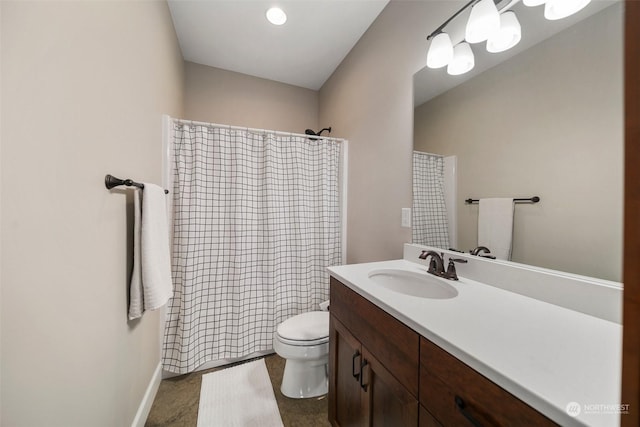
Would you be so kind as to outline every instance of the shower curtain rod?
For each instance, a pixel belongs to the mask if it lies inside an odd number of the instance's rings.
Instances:
[[[435,157],[444,158],[448,156],[438,154],[430,153],[417,150],[412,151],[415,153],[427,155]]]
[[[283,136],[295,136],[307,139],[314,136],[314,139],[321,139],[330,140],[338,142],[345,142],[346,139],[321,136],[317,136],[295,133],[261,129],[227,125],[217,124],[173,118],[171,119],[180,124],[195,125],[234,130],[239,130],[253,132],[255,133],[272,134]]]

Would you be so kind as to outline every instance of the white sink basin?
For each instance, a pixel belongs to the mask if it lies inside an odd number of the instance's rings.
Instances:
[[[441,299],[446,299],[455,297],[459,294],[455,288],[444,281],[444,280],[426,273],[420,273],[398,269],[382,269],[372,271],[367,275],[370,279],[379,285],[389,290],[403,294],[422,298]]]

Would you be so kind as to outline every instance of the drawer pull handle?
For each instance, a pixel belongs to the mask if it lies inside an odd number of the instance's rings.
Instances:
[[[357,349],[352,358],[352,375],[358,382],[361,372],[362,371],[356,372],[356,359],[361,359],[360,358],[360,353]],[[357,365],[360,369],[360,360],[359,360]]]
[[[469,423],[475,427],[482,427],[482,424],[477,421],[466,409],[466,405],[463,399],[456,395],[454,399],[455,401],[456,406],[460,412],[469,422]]]
[[[364,381],[364,369],[369,363],[368,361],[363,359],[360,369],[360,377],[359,382],[362,389],[366,392],[368,387],[368,384],[365,384]]]

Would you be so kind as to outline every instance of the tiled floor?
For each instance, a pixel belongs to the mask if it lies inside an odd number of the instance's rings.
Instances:
[[[202,375],[222,368],[218,368],[210,370],[188,374],[162,381],[146,423],[145,427],[186,426],[196,426],[201,382]],[[280,385],[284,368],[284,360],[274,353],[264,358],[269,373],[280,412],[285,427],[314,427],[329,426],[327,414],[328,409],[326,395],[320,398],[300,399],[291,399],[283,396],[280,390]]]

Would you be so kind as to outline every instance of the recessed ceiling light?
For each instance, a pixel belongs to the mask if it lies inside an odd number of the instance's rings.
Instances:
[[[287,18],[285,12],[281,9],[277,7],[273,7],[268,10],[267,9],[266,16],[269,21],[270,22],[275,25],[282,25],[286,22]]]

